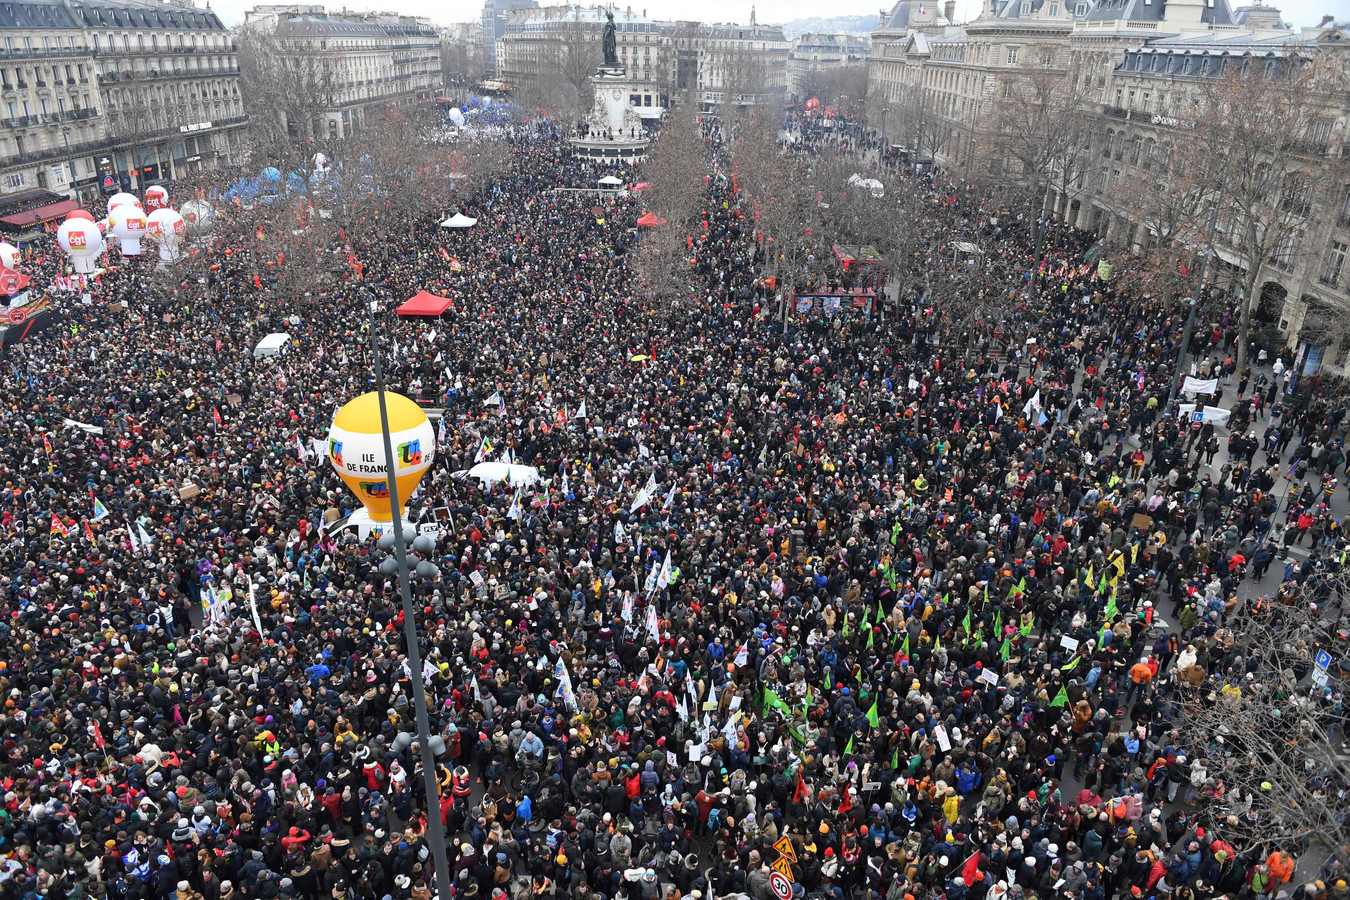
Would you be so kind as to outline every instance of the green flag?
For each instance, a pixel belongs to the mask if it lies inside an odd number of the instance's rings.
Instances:
[[[876,619],[877,622],[881,622],[885,617],[882,600],[878,596],[878,603]]]
[[[901,647],[902,653],[906,656],[908,656],[910,652],[910,637],[907,631],[906,631],[903,643]]]
[[[864,607],[864,610],[861,625],[862,629],[870,629],[870,618],[871,612],[870,608]]]
[[[1019,582],[1019,583],[1011,587],[1009,593],[1009,598],[1025,593],[1027,588],[1026,580],[1024,576]]]
[[[891,763],[891,767],[893,770],[898,769],[899,748],[898,745],[893,754],[892,762]]]
[[[964,618],[962,627],[968,636],[971,629],[971,611],[968,609]]]
[[[1033,625],[1033,621],[1025,621],[1019,629],[1022,636],[1029,636],[1032,630]]]
[[[867,650],[872,650],[874,643],[875,633],[873,629],[869,628],[868,633]]]
[[[901,524],[897,521],[893,526],[891,537],[891,543],[893,547],[897,543],[899,535],[901,531]]]
[[[1104,571],[1097,586],[1097,592],[1105,591],[1108,585],[1108,578]]]
[[[936,655],[941,652],[941,639],[939,635],[935,640],[933,652],[935,656]]]
[[[843,752],[845,756],[846,756],[852,753],[853,743],[853,736],[850,737]]]
[[[879,698],[872,706],[866,717],[870,725],[874,728],[879,727],[879,717],[878,712]]]
[[[1061,672],[1069,672],[1076,668],[1083,658],[1079,656],[1073,659],[1070,663],[1061,666]]]
[[[841,633],[841,637],[847,638],[849,633],[849,616],[847,610],[844,613],[844,622]]]
[[[1006,661],[1009,659],[1011,651],[1011,638],[1005,638],[1000,651],[1000,656],[1002,660]]]
[[[1119,614],[1119,610],[1117,602],[1116,591],[1113,589],[1111,597],[1107,605],[1105,612],[1106,621],[1109,623]]]
[[[1003,621],[1003,615],[1001,607],[996,615],[995,628],[995,635],[1002,633]]]
[[[1068,701],[1068,697],[1066,688],[1062,687],[1050,705],[1052,707],[1061,707],[1066,705]]]

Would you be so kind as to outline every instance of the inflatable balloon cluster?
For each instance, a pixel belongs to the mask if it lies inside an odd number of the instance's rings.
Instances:
[[[187,220],[170,206],[168,190],[157,184],[146,189],[143,202],[132,194],[120,191],[107,200],[107,217],[98,221],[85,209],[70,212],[57,232],[57,243],[67,255],[75,272],[82,275],[96,272],[99,258],[115,243],[124,257],[135,257],[143,254],[142,241],[148,238],[156,243],[161,261],[172,262],[181,258],[181,248],[187,232]],[[203,201],[189,201],[184,208],[195,205],[194,216],[209,217],[210,207]]]

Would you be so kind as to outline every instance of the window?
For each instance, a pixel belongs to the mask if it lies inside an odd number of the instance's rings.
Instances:
[[[1059,14],[1059,4],[1056,2],[1051,2],[1048,7],[1048,15],[1052,17],[1057,17]]]
[[[1048,68],[1052,65],[1053,53],[1049,50],[1045,50],[1042,53],[1041,62],[1042,68]]]
[[[1019,47],[1007,47],[1007,63],[1010,65],[1016,64],[1018,59]]]
[[[25,182],[23,173],[15,173],[7,176],[7,186],[10,188],[22,188]],[[20,154],[24,151],[20,148],[19,152]]]
[[[1344,265],[1348,250],[1347,245],[1338,241],[1333,241],[1325,261],[1322,273],[1318,280],[1323,284],[1334,287],[1338,285]]]

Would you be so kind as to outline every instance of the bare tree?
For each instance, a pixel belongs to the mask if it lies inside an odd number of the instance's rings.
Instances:
[[[1261,611],[1252,606],[1241,612],[1233,626],[1208,639],[1214,645],[1207,655],[1219,661],[1208,674],[1199,667],[1178,671],[1179,746],[1187,748],[1191,764],[1206,773],[1201,816],[1221,823],[1225,833],[1245,832],[1251,843],[1275,849],[1313,845],[1344,864],[1350,861],[1350,824],[1345,797],[1350,788],[1350,764],[1330,737],[1339,717],[1324,691],[1312,682],[1315,653],[1328,628],[1303,600]],[[1342,576],[1336,576],[1326,585],[1342,596],[1347,587]],[[1329,672],[1328,679],[1341,680],[1338,672]]]
[[[334,103],[335,78],[330,61],[319,56],[284,47],[281,39],[256,27],[245,27],[237,30],[238,54],[244,103],[249,112],[249,131],[254,146],[267,157],[287,155],[298,141],[313,141],[327,136],[321,125],[322,112]]]
[[[697,215],[709,199],[705,179],[709,170],[706,163],[707,149],[696,122],[693,105],[687,97],[665,115],[660,133],[642,167],[642,179],[650,184],[642,196],[642,204],[652,213],[667,220],[665,225],[644,230],[636,258],[637,272],[655,296],[671,298],[682,296],[691,277],[686,236],[692,234],[697,222]]]
[[[1181,173],[1179,189],[1201,198],[1223,198],[1218,220],[1223,243],[1241,260],[1238,369],[1246,365],[1252,319],[1261,294],[1260,286],[1271,268],[1290,272],[1302,256],[1314,250],[1302,241],[1312,215],[1325,206],[1346,164],[1328,154],[1330,129],[1322,129],[1333,97],[1347,89],[1345,69],[1322,56],[1307,56],[1292,52],[1280,57],[1229,57],[1212,63],[1220,69],[1198,91],[1192,92],[1178,114],[1179,126],[1190,131],[1187,141],[1179,142]],[[1193,216],[1178,233],[1178,239],[1202,247],[1207,239],[1208,216]]]

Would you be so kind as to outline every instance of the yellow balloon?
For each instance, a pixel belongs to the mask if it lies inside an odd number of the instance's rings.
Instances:
[[[335,470],[374,520],[380,522],[393,521],[377,391],[355,398],[339,410],[330,429],[328,441],[328,456]],[[423,410],[413,401],[397,393],[385,392],[398,497],[404,504],[435,458],[435,433]]]

